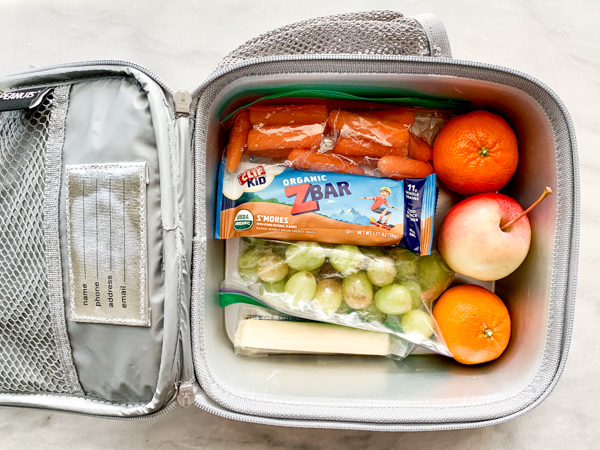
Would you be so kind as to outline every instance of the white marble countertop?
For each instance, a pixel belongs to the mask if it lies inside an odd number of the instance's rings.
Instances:
[[[194,408],[179,409],[150,421],[121,422],[71,415],[21,410],[0,410],[0,447],[5,449],[30,448],[257,448],[315,449],[322,448],[366,449],[475,448],[500,449],[527,448],[599,448],[600,432],[598,415],[600,399],[600,335],[595,334],[600,321],[600,309],[597,297],[600,260],[600,204],[596,190],[600,190],[600,109],[600,3],[583,0],[560,1],[552,0],[499,0],[494,2],[430,0],[397,2],[392,0],[298,0],[291,2],[276,0],[169,1],[126,1],[100,0],[93,2],[58,0],[50,2],[3,1],[0,9],[1,25],[0,74],[26,70],[31,63],[38,66],[89,59],[119,59],[133,61],[153,71],[174,87],[192,88],[201,82],[224,55],[246,40],[278,26],[321,15],[373,9],[399,9],[408,16],[429,11],[439,16],[446,25],[455,58],[493,63],[526,72],[545,82],[563,99],[575,124],[579,148],[582,196],[580,264],[575,325],[568,363],[556,390],[538,407],[525,415],[502,425],[470,430],[404,434],[280,428],[228,421]]]

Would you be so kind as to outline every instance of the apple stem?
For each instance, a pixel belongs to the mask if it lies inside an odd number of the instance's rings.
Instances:
[[[542,194],[528,209],[524,211],[518,216],[501,227],[501,230],[504,231],[531,211],[549,195],[552,193],[552,189],[547,186]]]

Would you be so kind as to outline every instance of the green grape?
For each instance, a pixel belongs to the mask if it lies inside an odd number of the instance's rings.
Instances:
[[[320,268],[317,268],[317,269],[310,271],[317,280],[319,280]]]
[[[253,237],[242,237],[242,239],[246,246],[249,248],[264,247],[264,240],[259,238]]]
[[[273,254],[262,257],[258,262],[257,267],[258,277],[264,281],[273,283],[284,279],[288,272],[288,267],[282,257]]]
[[[347,276],[343,281],[342,286],[343,299],[352,309],[364,309],[371,303],[373,296],[373,291],[371,282],[365,272],[358,272]]]
[[[338,314],[346,315],[352,312],[352,308],[344,301],[343,300],[340,306],[336,312]]]
[[[367,268],[367,274],[371,282],[375,285],[381,287],[391,284],[394,280],[396,275],[396,271],[393,258],[382,256],[384,257],[377,257],[369,260]]]
[[[320,280],[329,279],[333,278],[334,279],[339,279],[340,283],[343,276],[339,272],[334,269],[328,261],[327,261],[319,268],[317,278]]]
[[[334,245],[333,244],[325,243],[320,243],[321,247],[324,249],[326,257],[330,254],[334,247]]]
[[[396,271],[395,283],[402,282],[408,280],[415,280],[417,275],[417,265],[416,261],[396,261],[395,265]]]
[[[332,279],[326,279],[321,281],[317,284],[316,291],[312,304],[314,308],[322,311],[326,314],[329,314],[338,310],[342,302],[342,287],[340,283]]]
[[[417,334],[426,339],[430,338],[434,333],[434,323],[432,318],[427,312],[417,309],[413,309],[402,316],[401,325],[404,333],[409,334]]]
[[[287,282],[285,286],[285,292],[291,296],[293,306],[298,306],[300,302],[309,302],[313,299],[316,292],[317,285],[315,277],[309,272],[305,271],[301,271],[293,275]]]
[[[285,287],[286,283],[285,278],[281,280],[276,282],[269,282],[261,281],[261,283],[263,287],[265,292],[274,294],[277,293],[281,293],[285,292]]]
[[[422,297],[421,299],[422,290],[418,282],[411,280],[406,280],[400,284],[405,287],[409,290],[413,304],[412,309],[417,309],[422,303]]]
[[[366,257],[372,259],[385,256],[385,253],[381,248],[377,247],[360,247],[361,253]]]
[[[377,309],[373,302],[365,308],[356,312],[366,321],[369,322],[373,321],[377,322],[382,323],[386,320],[386,314]]]
[[[262,249],[250,248],[245,251],[238,257],[237,264],[238,272],[241,277],[248,282],[255,283],[258,278],[258,263],[263,257],[267,255],[267,252]]]
[[[317,242],[307,242],[301,241],[289,246],[285,252],[287,265],[296,270],[303,271],[312,271],[320,267],[325,262],[325,251]]]
[[[402,332],[401,321],[401,316],[388,314],[384,323],[384,327],[385,326],[390,329],[397,332]]]
[[[412,261],[417,259],[418,255],[407,249],[399,247],[395,247],[388,250],[387,254],[395,260],[393,261]]]
[[[287,249],[289,246],[289,244],[285,242],[273,240],[263,240],[265,248],[270,249],[273,253],[277,255],[285,258],[285,254]]]
[[[333,268],[345,276],[355,273],[362,269],[364,261],[364,257],[359,248],[353,245],[338,245],[330,252],[329,261]]]
[[[391,314],[395,315],[400,314],[404,314],[412,309],[412,301],[409,290],[405,287],[400,285],[392,284],[380,289],[375,296],[375,304],[380,311],[386,314]]]
[[[438,295],[433,294],[433,298],[437,297],[444,291],[451,281],[453,276],[452,270],[447,266],[439,252],[435,251],[431,255],[421,257],[417,262],[417,279],[421,287],[424,292],[432,288]]]
[[[406,249],[396,247],[388,251],[388,255],[394,260],[396,272],[395,282],[398,283],[410,279],[416,279],[417,271],[417,255]]]

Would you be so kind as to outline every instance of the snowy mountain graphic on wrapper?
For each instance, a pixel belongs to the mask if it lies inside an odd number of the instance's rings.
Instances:
[[[333,219],[349,223],[361,225],[369,225],[370,223],[369,218],[361,214],[352,207],[345,210],[342,209],[330,216]]]

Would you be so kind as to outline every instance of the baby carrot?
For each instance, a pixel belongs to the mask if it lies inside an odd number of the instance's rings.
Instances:
[[[416,160],[422,161],[426,162],[432,160],[432,153],[433,151],[430,145],[424,140],[410,133],[408,145],[408,152],[410,157]]]
[[[361,175],[365,175],[363,169],[350,162],[330,153],[319,153],[313,150],[299,149],[295,149],[289,154],[288,159],[296,170],[320,171],[337,172]]]
[[[269,149],[271,150],[249,151],[248,154],[252,156],[272,158],[278,160],[283,160],[287,159],[292,149]]]
[[[236,116],[234,125],[229,136],[229,141],[226,150],[227,159],[226,166],[227,169],[230,173],[235,171],[239,164],[245,148],[247,144],[247,139],[251,125],[249,119],[249,114],[246,110],[242,111]]]
[[[320,146],[322,136],[324,128],[323,124],[314,124],[310,125],[274,126],[263,126],[252,129],[248,135],[248,150],[253,151],[281,149],[308,148],[316,148]]]
[[[377,158],[366,156],[355,156],[339,155],[340,158],[349,160],[356,164],[360,166],[372,168],[376,168],[379,158]]]
[[[396,108],[396,109],[373,111],[369,111],[368,115],[376,118],[380,120],[390,121],[402,124],[407,128],[409,128],[414,124],[415,120],[415,115],[413,111],[408,109]]]
[[[377,158],[387,155],[406,156],[408,153],[408,149],[406,145],[402,147],[396,147],[386,146],[370,140],[357,137],[345,137],[341,136],[337,141],[333,149],[336,154],[341,154],[347,156],[367,156]]]
[[[379,161],[377,166],[382,177],[396,179],[398,180],[406,178],[423,178],[434,173],[432,166],[426,162],[395,156],[384,156]]]
[[[406,145],[408,141],[408,129],[403,125],[398,123],[387,121],[382,121],[376,118],[352,113],[345,111],[335,110],[330,113],[328,124],[343,137],[351,137],[371,140],[385,146],[396,147],[402,147]]]
[[[312,104],[298,104],[296,105],[257,105],[249,107],[250,113],[250,120],[253,125],[297,125],[306,124],[323,123],[327,122],[328,112],[326,105]]]

